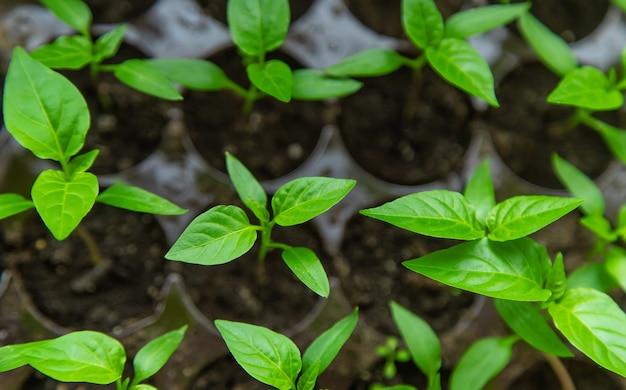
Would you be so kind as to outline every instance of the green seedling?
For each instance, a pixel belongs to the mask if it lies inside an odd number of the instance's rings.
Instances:
[[[267,95],[283,102],[288,102],[292,99],[307,100],[321,100],[349,95],[359,89],[363,83],[343,77],[333,77],[313,69],[304,69],[292,70],[285,62],[275,59],[268,60],[266,56],[281,46],[286,38],[290,19],[290,8],[287,0],[229,0],[227,4],[227,19],[232,39],[242,57],[250,85],[247,89],[233,81],[214,63],[206,60],[184,59],[151,59],[150,64],[159,70],[172,81],[190,89],[205,91],[230,90],[244,98],[243,113],[249,114],[255,101]]]
[[[383,378],[390,379],[396,376],[397,372],[396,362],[403,363],[410,361],[410,355],[407,349],[399,348],[399,341],[397,337],[393,336],[388,336],[386,340],[385,344],[379,345],[376,349],[376,354],[384,358],[385,359],[385,363],[383,367]]]
[[[580,66],[573,52],[565,41],[559,36],[551,31],[529,12],[525,12],[518,20],[519,29],[525,39],[533,49],[543,64],[561,79],[558,85],[546,98],[549,103],[574,107],[575,111],[570,118],[568,124],[571,129],[580,124],[594,130],[604,139],[605,143],[616,158],[626,164],[626,131],[598,119],[594,114],[598,112],[620,110],[624,105],[623,92],[626,88],[626,49],[622,53],[621,69],[622,76],[618,78],[616,70],[612,68],[606,73],[594,67],[585,65]]]
[[[0,373],[28,365],[45,375],[59,382],[82,382],[103,385],[115,383],[117,390],[157,390],[154,386],[142,383],[160,370],[179,346],[188,326],[184,326],[178,329],[168,332],[150,341],[139,350],[133,360],[134,378],[122,378],[127,357],[124,348],[117,340],[103,333],[92,331],[77,331],[52,339],[5,346],[0,349]]]
[[[3,109],[6,128],[16,141],[40,159],[57,161],[61,169],[47,169],[39,173],[31,188],[31,200],[14,193],[0,194],[0,219],[5,218],[35,208],[45,225],[57,240],[65,240],[75,229],[89,248],[94,264],[101,264],[96,243],[86,229],[78,229],[81,221],[97,202],[133,211],[166,215],[184,214],[185,210],[158,196],[140,188],[123,184],[116,184],[100,192],[97,176],[88,171],[98,155],[98,149],[79,154],[83,147],[90,122],[89,110],[83,97],[73,84],[64,77],[31,58],[22,48],[17,47],[13,52],[5,82]]]
[[[550,260],[547,249],[527,236],[558,219],[584,203],[583,199],[543,196],[517,196],[496,204],[488,163],[485,159],[478,167],[468,182],[463,194],[446,190],[427,191],[402,197],[378,207],[360,211],[365,215],[417,233],[440,238],[458,239],[468,241],[403,263],[408,269],[453,287],[498,299],[500,305],[519,312],[502,316],[523,340],[541,350],[561,357],[569,353],[552,338],[543,334],[550,327],[537,325],[538,321],[546,321],[538,310],[546,308],[556,327],[571,344],[600,365],[626,377],[626,353],[621,346],[626,342],[626,337],[621,331],[626,325],[626,313],[604,292],[585,287],[568,288],[562,256],[557,255],[554,263]]]
[[[112,72],[116,78],[125,84],[144,93],[164,99],[171,100],[179,100],[183,98],[169,80],[151,66],[147,61],[139,59],[131,59],[118,64],[103,64],[103,61],[112,57],[118,52],[127,26],[123,24],[94,40],[91,34],[92,13],[88,6],[81,0],[41,0],[41,3],[51,11],[61,20],[77,31],[79,35],[61,36],[51,43],[42,46],[31,52],[31,56],[52,69],[80,69],[89,66],[92,79],[95,85],[101,72]]]
[[[444,22],[443,18],[436,5],[434,0],[402,0],[402,22],[405,33],[420,52],[417,58],[408,58],[391,49],[377,48],[357,53],[326,69],[327,74],[348,77],[373,77],[386,75],[394,72],[404,65],[413,69],[416,75],[420,74],[422,68],[427,64],[449,83],[466,92],[484,100],[492,106],[499,106],[495,95],[494,78],[489,66],[476,50],[465,39],[474,35],[480,34],[511,22],[524,13],[529,6],[527,3],[511,5],[493,5],[471,9],[454,14]]]
[[[318,378],[332,362],[357,325],[358,317],[358,310],[354,309],[353,313],[340,320],[314,340],[302,355],[294,342],[287,337],[264,327],[243,323],[216,319],[215,324],[231,353],[237,362],[250,376],[263,383],[281,390],[313,390]]]
[[[295,247],[272,241],[271,233],[274,226],[292,226],[304,223],[328,210],[346,196],[355,184],[354,180],[319,177],[308,177],[295,179],[281,186],[271,198],[272,217],[268,209],[268,198],[263,188],[248,169],[231,154],[226,153],[226,162],[228,173],[241,200],[259,221],[259,225],[252,224],[243,209],[233,205],[218,205],[196,217],[184,231],[165,256],[168,260],[175,260],[204,265],[216,265],[229,262],[241,256],[250,250],[257,239],[257,231],[261,236],[261,244],[258,256],[258,266],[257,270],[260,282],[264,280],[264,262],[269,249],[278,249],[282,251],[282,258],[286,264],[299,279],[314,292],[327,298],[329,292],[329,282],[325,271],[317,255],[310,249],[303,247]]]

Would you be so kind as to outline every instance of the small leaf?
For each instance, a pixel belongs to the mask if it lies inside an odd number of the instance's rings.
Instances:
[[[444,24],[442,16],[433,0],[402,0],[402,21],[404,30],[410,39],[418,48],[422,49],[439,46],[444,33]]]
[[[431,190],[408,195],[399,198],[378,207],[362,210],[360,214],[389,223],[393,225],[416,233],[434,237],[467,240],[472,240],[484,237],[485,232],[476,219],[476,213],[473,205],[460,194],[456,192],[445,190]]]
[[[182,340],[187,329],[186,325],[178,329],[166,333],[152,340],[141,348],[137,353],[133,361],[133,364],[135,376],[132,383],[136,385],[157,373],[165,364],[178,347]]]
[[[450,390],[480,390],[508,364],[512,354],[512,345],[515,339],[491,337],[492,338],[483,338],[471,345],[461,358],[457,365],[452,372],[450,379]]]
[[[99,149],[95,149],[75,157],[71,160],[68,166],[68,172],[71,177],[76,173],[81,172],[85,172],[90,169],[99,153]]]
[[[248,252],[256,240],[257,236],[255,227],[249,223],[248,218],[243,210],[235,206],[228,206],[218,205],[201,214],[193,220],[166,254],[165,259],[204,265],[215,265],[229,262]]]
[[[285,39],[289,25],[290,17],[289,5],[287,0],[229,0],[227,4],[227,16],[228,24],[233,41],[237,47],[249,56],[262,57],[267,53],[280,47]]]
[[[114,73],[115,77],[122,82],[135,89],[149,95],[168,100],[182,100],[182,96],[165,76],[151,66],[149,62],[139,59],[129,59],[115,66]]]
[[[317,379],[319,373],[320,361],[315,361],[312,366],[305,369],[303,367],[301,376],[298,379],[297,390],[314,390]]]
[[[42,4],[55,14],[61,20],[85,36],[89,36],[89,31],[92,20],[92,14],[88,6],[82,0],[40,0]]]
[[[69,180],[61,171],[51,170],[45,170],[39,174],[32,187],[31,196],[38,213],[47,227],[58,241],[64,240],[79,224],[94,205],[99,189],[97,177],[89,172],[75,173]]]
[[[437,336],[428,323],[407,309],[396,302],[392,301],[390,307],[393,319],[405,342],[417,367],[430,379],[437,374],[441,367],[441,346]]]
[[[621,129],[599,120],[595,120],[594,123],[593,129],[600,133],[605,143],[615,157],[619,159],[622,163],[626,164],[626,130]]]
[[[605,265],[607,271],[617,282],[622,289],[622,290],[626,291],[626,249],[616,246],[611,246],[606,256]]]
[[[461,39],[467,38],[471,36],[487,32],[495,28],[506,25],[520,16],[530,8],[530,3],[522,3],[520,4],[502,4],[490,5],[473,8],[458,12],[450,16],[445,22],[445,36]]]
[[[437,73],[447,81],[457,87],[467,92],[484,100],[491,105],[495,107],[499,106],[495,93],[494,79],[488,64],[470,44],[462,40],[454,38],[444,38],[439,46],[435,47],[430,47],[426,49],[426,56],[429,63]]]
[[[0,194],[0,220],[33,208],[34,204],[29,200],[17,194],[9,193]]]
[[[274,219],[277,224],[283,226],[291,226],[304,223],[328,210],[346,196],[356,183],[354,180],[322,177],[303,177],[290,181],[279,188],[272,198],[271,202],[274,215]]]
[[[181,85],[186,88],[203,91],[214,91],[232,88],[235,83],[226,76],[222,69],[212,62],[198,59],[151,59],[147,62],[171,81]]]
[[[97,197],[97,201],[111,206],[142,213],[147,213],[161,215],[178,215],[186,213],[187,209],[183,209],[171,202],[155,194],[135,186],[120,184],[114,184],[106,189]]]
[[[126,24],[122,24],[99,37],[95,42],[94,49],[94,54],[95,58],[98,63],[105,59],[109,58],[113,56],[117,53],[122,42],[127,26]]]
[[[467,183],[464,192],[464,197],[476,208],[476,217],[483,227],[484,226],[487,214],[496,204],[494,188],[489,167],[489,159],[484,159],[476,168]]]
[[[555,172],[558,178],[574,197],[580,198],[585,200],[581,207],[584,213],[588,215],[603,215],[605,208],[605,202],[604,197],[601,191],[594,181],[592,180],[572,164],[563,159],[556,154],[552,154],[552,164]]]
[[[553,196],[529,195],[531,196],[518,196],[510,198],[496,205],[488,214],[486,220],[487,226],[490,232],[488,236],[491,240],[500,241],[512,240],[526,236],[546,226],[562,217],[576,208],[585,201],[581,199],[557,197]]]
[[[292,98],[300,100],[320,100],[344,97],[354,93],[362,87],[362,82],[347,78],[330,76],[320,71],[312,69],[298,69],[293,72],[293,81]]]
[[[393,50],[385,48],[375,48],[364,50],[346,58],[339,62],[325,69],[326,73],[331,75],[353,77],[373,77],[386,75],[394,72],[406,63],[407,59]]]
[[[534,16],[529,12],[525,12],[518,20],[518,27],[525,40],[529,44],[545,66],[557,75],[562,76],[577,67],[578,64],[573,52],[564,40],[544,25]]]
[[[508,300],[495,299],[494,303],[497,310],[501,317],[514,332],[530,345],[535,348],[546,353],[561,357],[570,357],[574,356],[567,346],[560,339],[539,311],[538,307],[528,302],[519,302]]]
[[[92,45],[90,40],[83,36],[78,35],[74,36],[61,36],[53,42],[39,47],[30,53],[31,57],[48,67],[55,69],[69,69],[73,70],[80,69],[89,63],[92,57]]]
[[[279,389],[292,389],[302,366],[299,349],[290,339],[283,335],[266,328],[254,325],[223,320],[216,320],[215,325],[225,341],[228,348],[239,365],[251,376],[261,382]]]
[[[260,90],[277,99],[283,102],[289,102],[291,99],[291,94],[293,87],[293,76],[290,67],[285,63],[279,60],[271,60],[263,65],[255,63],[248,65],[246,69],[250,81]]]
[[[599,70],[589,66],[582,67],[573,69],[566,73],[555,89],[547,96],[547,101],[554,104],[561,104],[585,108],[596,111],[603,110],[614,110],[621,107],[624,103],[624,99],[621,92],[612,85],[606,75]]]
[[[556,326],[575,347],[601,366],[622,376],[626,376],[626,336],[623,331],[626,327],[626,313],[605,293],[590,288],[576,288],[567,291],[560,301],[550,303],[548,310]]]
[[[551,269],[547,277],[546,284],[546,288],[552,292],[551,300],[557,300],[561,298],[567,288],[567,282],[566,275],[564,267],[563,256],[560,251],[556,256],[555,260]]]
[[[282,252],[282,258],[286,264],[298,278],[301,281],[315,293],[323,297],[328,297],[330,290],[328,278],[323,266],[315,253],[310,249],[303,247],[289,247]]]
[[[616,232],[613,229],[609,220],[602,215],[592,214],[594,215],[590,215],[581,217],[579,221],[582,226],[584,226],[592,232],[599,238],[607,242],[613,242],[617,240],[618,236]]]
[[[601,291],[606,292],[615,288],[619,285],[612,276],[608,273],[604,262],[594,262],[578,268],[569,275],[567,281],[567,288],[570,289],[585,287],[586,288],[592,288]]]
[[[491,297],[521,301],[546,301],[550,296],[552,292],[543,288],[544,283],[550,268],[550,262],[546,249],[529,238],[524,238],[513,241],[499,242],[484,239],[459,244],[450,248],[430,253],[422,257],[404,262],[404,266],[413,271],[450,286]]]
[[[235,157],[227,151],[226,156],[226,163],[229,176],[241,200],[254,214],[259,220],[268,222],[270,218],[267,208],[268,203],[265,191],[260,184],[248,169]]]

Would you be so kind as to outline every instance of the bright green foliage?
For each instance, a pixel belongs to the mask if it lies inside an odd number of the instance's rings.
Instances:
[[[246,68],[249,79],[261,91],[283,102],[289,102],[291,99],[291,95],[293,87],[293,76],[291,70],[288,65],[281,61],[277,60],[271,60],[262,65],[255,63],[250,65]]]
[[[476,217],[481,225],[481,226],[485,226],[486,217],[490,210],[493,209],[496,203],[494,188],[491,178],[491,174],[489,168],[489,162],[486,158],[477,166],[467,183],[463,195],[475,208],[476,212]]]
[[[516,337],[510,337],[502,338],[495,337],[491,338],[484,338],[474,343],[470,347],[464,354],[453,371],[450,380],[450,390],[480,390],[486,385],[488,381],[500,372],[508,363],[512,354],[512,347],[517,339]]]
[[[398,338],[394,336],[388,336],[384,344],[378,345],[376,349],[376,354],[385,359],[385,362],[382,369],[383,378],[389,379],[394,378],[397,372],[396,362],[407,362],[411,360],[411,357],[408,350],[398,347],[399,342]]]
[[[239,365],[251,376],[261,382],[282,390],[308,390],[313,389],[317,378],[330,364],[352,333],[358,321],[358,312],[355,308],[353,313],[339,321],[315,340],[304,353],[302,357],[298,348],[293,341],[281,334],[260,326],[223,320],[216,320],[215,324],[222,336],[228,348]]]
[[[452,37],[463,39],[479,34],[484,33],[509,23],[520,17],[524,12],[530,8],[530,3],[521,3],[520,4],[492,5],[468,9],[452,15],[446,20],[445,27],[445,36]]]
[[[547,99],[549,103],[568,105],[585,108],[596,111],[605,110],[614,110],[619,108],[623,105],[624,101],[623,95],[609,79],[606,75],[599,70],[590,66],[585,66],[573,69],[566,73],[555,89],[551,92]]]
[[[136,355],[133,361],[133,365],[135,376],[131,382],[130,389],[137,388],[141,382],[155,375],[166,363],[181,343],[186,331],[187,327],[184,326],[176,330],[171,331],[152,340],[141,348]]]
[[[133,186],[121,184],[115,184],[98,194],[97,201],[104,204],[137,212],[152,213],[162,215],[177,215],[184,214],[187,210],[183,209],[169,201],[143,189]]]
[[[229,0],[227,6],[227,16],[232,38],[237,47],[249,56],[260,57],[280,47],[286,38],[290,17],[289,5],[287,0]]]
[[[556,153],[552,157],[552,163],[556,175],[564,185],[574,196],[585,200],[581,207],[582,211],[587,215],[603,215],[605,208],[605,201],[602,192],[592,180],[573,165],[560,157]]]
[[[329,284],[327,275],[317,255],[308,248],[295,247],[271,241],[271,232],[274,225],[291,226],[304,223],[323,213],[342,200],[355,185],[354,180],[319,177],[310,177],[294,179],[280,187],[271,199],[272,218],[268,209],[268,199],[261,185],[247,168],[233,156],[226,153],[226,163],[229,175],[240,198],[248,209],[259,219],[260,225],[255,225],[250,222],[244,210],[236,206],[228,206],[218,205],[205,212],[193,220],[165,256],[167,259],[207,265],[221,264],[232,261],[250,250],[257,238],[257,231],[261,231],[261,247],[259,253],[259,263],[262,267],[268,249],[280,249],[285,263],[302,282],[317,294],[326,297],[329,293]]]
[[[347,96],[357,91],[362,87],[363,83],[355,80],[342,77],[336,77],[330,76],[321,71],[312,69],[298,69],[293,71],[293,84],[292,99],[314,101]]]
[[[5,194],[0,194],[0,219],[3,219],[30,209],[34,207],[34,204],[29,200],[17,194],[7,193]]]

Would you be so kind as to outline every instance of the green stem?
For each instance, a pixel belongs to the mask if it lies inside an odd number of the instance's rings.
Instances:
[[[551,367],[555,373],[561,385],[562,390],[575,390],[576,388],[570,375],[568,371],[563,364],[559,358],[551,354],[543,353],[544,356]]]
[[[262,222],[261,225],[261,247],[260,247],[257,259],[257,281],[261,284],[266,284],[265,264],[265,260],[268,250],[273,247],[271,240],[271,232],[275,222],[270,221],[268,222]]]
[[[246,117],[248,117],[252,109],[254,103],[259,97],[259,92],[256,86],[252,84],[249,90],[245,92],[245,100],[243,108],[243,112]]]
[[[419,105],[419,92],[421,88],[422,76],[422,69],[426,63],[426,58],[425,54],[421,54],[420,56],[413,60],[408,61],[407,64],[413,71],[410,84],[404,106],[402,116],[403,114],[403,122],[409,122],[414,118],[417,112],[417,108]]]
[[[77,225],[76,232],[85,245],[88,251],[92,264],[95,266],[102,262],[103,256],[95,240],[89,231],[81,225]]]

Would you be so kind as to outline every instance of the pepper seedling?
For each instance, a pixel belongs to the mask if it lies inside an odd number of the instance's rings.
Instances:
[[[172,81],[190,89],[204,91],[230,90],[244,98],[243,113],[249,114],[255,101],[267,95],[283,102],[288,102],[292,99],[307,100],[322,100],[352,94],[362,86],[361,82],[343,77],[335,77],[329,76],[318,70],[310,69],[301,69],[293,70],[283,61],[276,59],[266,59],[267,55],[281,46],[286,38],[290,20],[290,10],[288,0],[229,0],[227,4],[227,19],[232,39],[242,57],[250,85],[247,89],[231,80],[218,65],[210,61],[193,59],[150,59],[150,64],[159,70]]]
[[[116,390],[157,390],[154,386],[142,383],[154,375],[164,366],[180,344],[187,329],[187,325],[164,334],[150,341],[139,350],[133,360],[134,378],[122,378],[127,357],[124,348],[120,342],[104,333],[93,331],[77,331],[52,339],[5,346],[0,348],[0,373],[28,365],[45,375],[59,382],[83,382],[101,385],[116,383]]]
[[[183,98],[170,81],[150,65],[148,61],[140,59],[130,59],[118,64],[103,64],[103,61],[116,55],[122,42],[127,26],[122,24],[94,40],[91,34],[92,13],[88,6],[81,0],[40,0],[42,4],[52,12],[61,20],[77,31],[79,35],[61,36],[51,43],[40,46],[31,53],[32,57],[52,69],[68,69],[75,70],[89,66],[92,81],[96,84],[101,72],[112,72],[116,78],[126,85],[149,95],[169,100],[179,100]]]
[[[415,58],[409,58],[391,49],[381,48],[369,49],[355,54],[325,69],[328,74],[347,77],[373,77],[386,75],[394,72],[404,65],[414,70],[414,75],[419,75],[423,67],[428,64],[447,82],[468,93],[484,100],[492,106],[499,106],[495,93],[494,78],[488,64],[481,56],[465,39],[474,35],[480,34],[511,22],[524,13],[530,4],[492,5],[470,9],[456,13],[445,21],[433,0],[402,0],[402,17],[403,29],[410,40],[421,53]]]
[[[302,355],[294,342],[286,336],[261,326],[223,320],[216,320],[215,324],[231,353],[239,365],[251,376],[261,382],[282,390],[313,390],[319,376],[327,369],[356,327],[358,320],[358,310],[354,309],[353,313],[340,320],[314,340]]]
[[[354,180],[322,177],[305,177],[292,180],[280,187],[271,199],[272,217],[268,209],[268,199],[264,189],[248,169],[231,154],[226,153],[227,171],[241,200],[259,221],[260,225],[252,224],[242,208],[232,205],[218,205],[201,214],[193,220],[166,254],[166,259],[205,265],[216,265],[229,262],[241,256],[250,250],[257,239],[257,231],[261,236],[261,245],[259,250],[257,274],[260,282],[264,280],[264,263],[268,249],[280,249],[283,261],[304,284],[320,296],[327,297],[330,291],[328,278],[319,258],[311,249],[303,247],[295,247],[272,241],[271,233],[274,226],[292,226],[304,223],[325,212],[345,197],[356,184]]]

